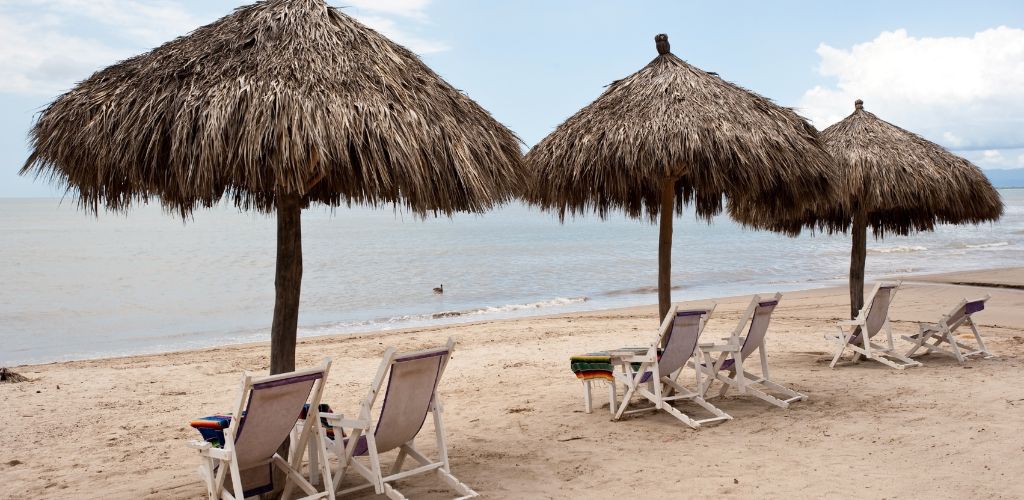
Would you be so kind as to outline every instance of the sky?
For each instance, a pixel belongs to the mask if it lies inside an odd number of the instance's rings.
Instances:
[[[1020,0],[967,2],[959,1],[659,1],[551,0],[488,1],[480,0],[327,0],[332,4],[420,55],[439,75],[474,99],[532,146],[577,110],[598,97],[606,85],[641,68],[656,56],[653,36],[668,33],[674,55],[798,111],[821,130],[851,113],[854,99],[863,98],[867,110],[963,155],[984,169],[1024,168],[1024,4]],[[227,14],[248,2],[225,0],[0,0],[0,197],[59,196],[63,191],[38,180],[16,174],[28,156],[27,134],[37,113],[56,97],[93,72],[129,56],[142,53]]]

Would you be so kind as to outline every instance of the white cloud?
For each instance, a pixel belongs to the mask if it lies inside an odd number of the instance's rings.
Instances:
[[[202,22],[193,17],[178,3],[165,0],[30,0],[17,2],[0,0],[0,92],[23,94],[51,95],[67,89],[96,70],[194,29]]]
[[[451,48],[445,42],[421,37],[414,34],[420,28],[430,23],[426,12],[431,0],[346,0],[344,4],[352,9],[345,9],[347,14],[351,15],[367,26],[381,33],[396,42],[419,54],[428,54],[446,51]],[[411,26],[408,21],[413,21]]]
[[[1004,149],[968,150],[954,150],[953,152],[967,159],[982,168],[987,170],[1010,169],[1024,167],[1024,148],[1008,148]]]
[[[426,19],[425,11],[431,0],[347,0],[346,4],[361,10],[385,14],[396,15],[424,20]]]
[[[192,12],[179,0],[0,0],[0,93],[51,95],[66,90],[95,71],[122,59],[142,52],[190,31],[214,19],[203,19]],[[426,54],[448,50],[449,46],[443,42],[418,36],[404,24],[411,21],[416,28],[429,22],[425,11],[431,0],[347,0],[355,12],[348,12],[362,22],[417,53]]]
[[[1002,154],[999,150],[984,150],[982,153],[982,160],[988,162],[993,163],[997,163],[1002,162],[1005,160]]]
[[[425,54],[441,52],[451,49],[446,43],[422,38],[412,35],[401,29],[393,19],[386,17],[371,15],[354,14],[354,17],[367,26],[377,31],[396,42],[419,54]]]
[[[1004,149],[1024,146],[1024,30],[1004,26],[975,33],[972,37],[912,37],[904,30],[882,33],[873,40],[846,48],[836,48],[823,43],[816,50],[821,59],[819,71],[823,76],[835,79],[834,84],[815,87],[805,92],[800,104],[801,110],[821,129],[843,118],[853,111],[853,101],[858,98],[864,99],[866,109],[889,121],[953,148],[966,149]]]
[[[43,23],[21,22],[0,16],[0,92],[49,95],[69,88],[74,82],[83,78],[103,65],[111,63],[129,54],[96,41],[63,34],[58,31],[45,29]]]
[[[137,45],[152,47],[184,34],[203,24],[203,21],[192,15],[179,1],[169,0],[29,0],[25,3],[45,9],[53,15],[58,14],[64,18],[79,17],[88,22],[100,24],[113,29],[110,33],[118,37],[133,41]]]

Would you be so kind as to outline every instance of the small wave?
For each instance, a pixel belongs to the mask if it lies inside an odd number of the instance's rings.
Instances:
[[[1002,242],[989,243],[979,244],[964,244],[962,248],[973,249],[979,249],[992,248],[1005,247],[1011,244],[1008,242],[1004,241]]]
[[[654,294],[658,292],[658,286],[645,286],[641,287],[626,289],[620,289],[612,290],[600,293],[601,296],[612,297],[631,295]],[[685,287],[681,285],[677,285],[670,288],[675,291],[681,290]]]
[[[900,245],[902,246],[880,248],[868,249],[868,253],[882,254],[895,253],[904,253],[924,251],[929,249],[923,246],[907,245]]]
[[[365,328],[383,327],[389,329],[398,325],[405,323],[458,318],[545,308],[579,304],[589,301],[589,297],[581,296],[579,297],[557,297],[553,299],[522,304],[509,304],[498,306],[490,306],[464,310],[444,311],[422,314],[404,315],[378,319],[335,323],[303,328],[302,333],[306,335],[319,335],[339,331],[350,331]]]

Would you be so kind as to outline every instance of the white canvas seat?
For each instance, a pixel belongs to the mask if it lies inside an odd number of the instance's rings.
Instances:
[[[965,363],[971,356],[980,356],[986,358],[990,358],[994,356],[988,351],[973,319],[973,314],[984,310],[986,303],[991,295],[972,300],[963,299],[949,314],[944,315],[937,323],[921,325],[917,334],[901,337],[914,344],[905,355],[912,358],[921,348],[926,350],[919,356],[933,352],[941,352],[952,355],[960,364]],[[968,326],[974,335],[976,346],[970,346],[956,337],[956,330],[962,326]]]
[[[320,427],[320,439],[327,443],[327,450],[339,458],[339,470],[335,473],[332,489],[342,495],[369,488],[392,499],[405,499],[392,483],[410,476],[432,472],[462,498],[471,498],[479,495],[451,474],[443,420],[443,409],[437,388],[454,348],[454,340],[450,338],[444,347],[402,354],[398,354],[394,348],[387,349],[367,395],[361,404],[358,417],[350,420],[341,414],[321,414],[332,427],[340,431],[334,440],[329,440]],[[437,461],[427,458],[416,448],[414,441],[424,425],[428,414],[432,414],[438,455]],[[340,490],[345,472],[348,467],[353,468],[367,483]],[[395,461],[387,473],[383,472],[380,455],[397,449]],[[386,378],[387,387],[379,413],[375,422],[371,412]],[[415,468],[403,471],[402,467],[407,456],[418,462]]]
[[[776,293],[772,299],[764,300],[759,296],[754,296],[734,331],[724,344],[698,344],[704,358],[701,367],[707,376],[700,392],[704,397],[715,381],[720,381],[722,386],[718,396],[724,396],[730,388],[734,388],[741,394],[749,394],[774,405],[787,409],[790,403],[807,399],[806,395],[792,390],[771,380],[768,367],[765,340],[772,314],[782,297],[782,293]],[[756,351],[760,354],[760,376],[756,376],[744,364],[747,358]],[[783,395],[781,399],[765,391],[767,390]],[[746,328],[747,335],[741,335]]]
[[[331,362],[328,358],[317,368],[264,377],[255,377],[248,373],[243,373],[239,394],[230,425],[225,429],[223,447],[219,448],[207,441],[193,441],[189,445],[198,450],[202,461],[199,472],[207,487],[209,499],[240,499],[263,494],[274,490],[274,467],[280,469],[286,476],[283,498],[289,498],[295,484],[307,494],[304,499],[335,498],[332,491],[320,492],[300,474],[302,453],[291,453],[288,462],[276,452],[290,435],[297,441],[292,448],[303,449],[319,425],[304,426],[300,432],[294,433],[297,418],[308,402],[310,422],[318,422],[318,407]],[[324,466],[321,471],[329,479],[331,470]],[[317,451],[323,455],[327,452],[321,448]]]
[[[699,428],[702,424],[732,419],[729,415],[705,401],[699,391],[686,388],[676,380],[687,363],[694,355],[698,340],[714,308],[679,311],[675,305],[664,318],[657,336],[647,348],[610,351],[613,364],[622,370],[614,372],[616,383],[625,386],[625,393],[612,419],[619,420],[624,415],[650,411],[663,410],[692,428]],[[713,416],[696,419],[674,407],[672,403],[683,400],[693,401]],[[634,394],[641,396],[653,405],[629,409]],[[695,370],[696,387],[701,387],[701,370]]]
[[[896,369],[919,366],[919,362],[913,360],[896,351],[893,342],[891,327],[888,315],[891,304],[902,282],[894,283],[877,283],[873,290],[854,320],[836,322],[840,335],[830,335],[826,334],[825,338],[835,344],[835,353],[829,368],[834,368],[847,347],[854,351],[853,361],[858,362],[861,357],[873,360]],[[883,328],[886,333],[887,345],[882,345],[871,341]]]

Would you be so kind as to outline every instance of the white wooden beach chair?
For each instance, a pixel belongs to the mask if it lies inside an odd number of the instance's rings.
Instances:
[[[383,494],[392,499],[405,498],[391,483],[415,475],[432,472],[462,498],[471,498],[479,495],[451,474],[443,420],[443,409],[437,387],[456,344],[450,337],[446,345],[438,348],[402,354],[398,354],[394,348],[387,349],[367,395],[361,403],[358,418],[350,419],[341,414],[321,414],[333,428],[347,431],[347,438],[338,433],[335,440],[328,440],[322,428],[320,438],[328,444],[327,449],[339,458],[339,468],[334,477],[333,488],[339,496],[373,487],[377,494]],[[433,415],[434,429],[439,459],[432,460],[423,455],[414,445],[414,441],[425,423],[428,413]],[[351,467],[368,482],[339,491],[347,467]],[[380,455],[393,450],[399,451],[388,473],[383,472]],[[371,412],[386,378],[387,386],[379,414],[374,421]],[[404,460],[411,456],[418,464],[414,469],[402,471]]]
[[[688,389],[676,381],[683,369],[694,355],[699,338],[714,308],[679,311],[675,305],[663,320],[658,335],[649,347],[645,348],[610,351],[613,363],[622,369],[615,372],[616,382],[625,386],[625,392],[613,418],[618,421],[624,415],[650,411],[663,410],[692,428],[697,428],[706,423],[732,419],[729,415],[705,401],[699,391]],[[695,419],[674,407],[671,403],[688,399],[713,415],[707,418]],[[638,394],[650,402],[651,406],[628,410],[633,394]],[[696,386],[701,387],[701,370],[695,370]]]
[[[964,363],[972,356],[979,356],[989,358],[994,357],[987,349],[983,340],[973,320],[973,314],[984,310],[986,303],[992,296],[987,296],[972,300],[963,299],[949,314],[944,315],[937,323],[920,325],[918,334],[901,337],[914,344],[905,356],[912,357],[921,349],[926,349],[922,355],[937,351],[952,355],[960,364]],[[967,345],[956,337],[956,331],[959,327],[967,325],[971,330],[975,338],[976,346]]]
[[[922,364],[897,352],[894,347],[888,312],[901,282],[894,283],[877,283],[864,305],[858,313],[856,319],[837,322],[839,335],[826,334],[825,338],[836,345],[835,353],[829,368],[834,368],[847,347],[854,351],[853,361],[858,362],[862,357],[876,361],[896,369],[919,366]],[[883,328],[886,333],[887,345],[882,345],[871,341]]]
[[[308,402],[310,422],[319,422],[317,410],[331,363],[327,358],[320,367],[270,376],[256,377],[248,373],[243,373],[238,397],[230,424],[224,431],[223,448],[206,441],[193,441],[189,445],[198,450],[202,462],[198,471],[206,484],[208,497],[212,499],[240,499],[274,491],[274,467],[285,473],[285,486],[282,498],[289,498],[295,484],[307,494],[304,499],[334,498],[333,491],[320,492],[301,475],[300,471],[303,453],[291,453],[288,462],[276,452],[290,435],[298,440],[293,449],[304,449],[312,434],[320,428],[318,424],[303,426],[300,432],[293,434],[298,417]],[[325,459],[321,461],[321,474],[328,479],[332,475]],[[321,447],[318,452],[325,458],[326,450]]]
[[[782,293],[776,293],[772,299],[764,300],[759,296],[755,295],[740,320],[736,328],[724,344],[703,343],[698,345],[704,357],[701,367],[707,376],[700,392],[706,399],[706,394],[715,381],[721,382],[722,386],[718,396],[724,396],[730,388],[734,388],[741,394],[749,394],[774,405],[787,409],[791,402],[806,400],[807,396],[779,384],[771,380],[768,367],[765,340],[772,314],[782,297]],[[756,351],[760,352],[760,376],[754,375],[744,364],[745,360]],[[762,388],[781,394],[784,399],[780,399],[766,392]],[[744,329],[748,333],[743,336]]]

